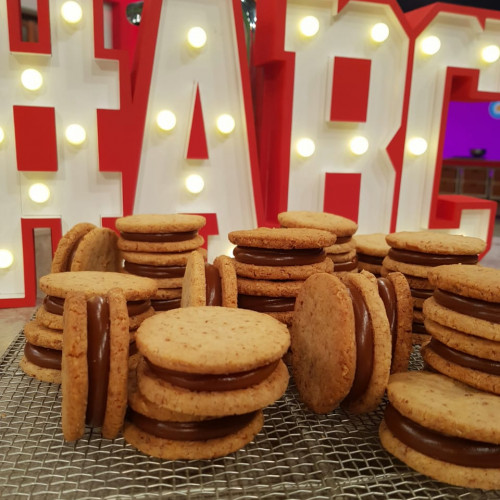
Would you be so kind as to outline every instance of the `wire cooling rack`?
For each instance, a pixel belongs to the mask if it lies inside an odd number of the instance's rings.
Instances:
[[[151,458],[137,451],[120,438],[111,441],[90,430],[77,443],[64,443],[60,423],[61,398],[59,386],[37,381],[24,374],[18,367],[24,345],[24,337],[20,333],[0,361],[0,499],[126,499],[130,498],[223,499],[410,499],[499,499],[499,492],[485,492],[448,486],[416,473],[386,452],[379,443],[378,428],[383,412],[382,408],[365,415],[352,416],[340,409],[323,416],[313,415],[300,402],[293,384],[279,401],[265,410],[265,427],[246,448],[226,457],[208,461],[168,461]],[[414,351],[410,367],[417,370],[422,365],[419,353]]]

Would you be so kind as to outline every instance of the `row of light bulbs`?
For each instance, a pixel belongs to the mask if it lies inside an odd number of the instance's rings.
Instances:
[[[306,16],[299,21],[299,31],[305,38],[312,38],[319,32],[320,24],[318,19],[314,16]],[[427,55],[434,55],[440,50],[441,42],[437,36],[431,35],[423,38],[420,43],[420,48],[423,53]],[[370,36],[373,41],[377,43],[382,43],[389,37],[390,31],[387,24],[381,22],[373,25],[370,31]],[[481,51],[481,57],[485,62],[490,63],[496,62],[500,57],[500,48],[496,45],[487,45]]]
[[[298,155],[303,158],[311,157],[315,152],[316,148],[315,143],[311,138],[301,138],[296,143],[295,148]],[[369,150],[369,142],[367,138],[363,136],[354,136],[349,142],[349,148],[352,153],[356,155],[363,155]],[[407,147],[408,151],[413,155],[418,156],[424,154],[428,146],[427,141],[421,137],[414,137],[408,140]]]

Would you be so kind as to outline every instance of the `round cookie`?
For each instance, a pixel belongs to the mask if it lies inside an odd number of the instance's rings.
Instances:
[[[388,384],[387,393],[390,404],[387,409],[379,431],[382,444],[388,451],[417,471],[435,479],[454,485],[488,490],[500,488],[500,474],[498,464],[488,464],[484,458],[486,466],[481,467],[477,448],[482,449],[485,457],[487,446],[498,457],[500,450],[500,430],[497,424],[497,416],[500,409],[500,398],[474,389],[439,374],[424,372],[407,372],[392,375]],[[476,449],[472,457],[468,455],[468,449],[472,446]],[[413,431],[418,434],[410,440],[410,435]]]
[[[101,432],[104,438],[112,439],[117,436],[123,424],[127,403],[127,388],[129,345],[129,335],[128,314],[125,296],[120,289],[112,289],[104,296],[87,297],[83,292],[70,292],[67,297],[64,313],[63,349],[62,360],[62,427],[65,440],[74,441],[82,437],[86,425],[101,427]]]
[[[220,256],[216,258],[213,264],[206,263],[201,253],[193,251],[188,260],[182,286],[182,290],[181,307],[200,306],[212,306],[237,307],[237,278],[232,259],[226,256]]]
[[[340,237],[351,236],[357,231],[358,225],[353,221],[347,218],[337,215],[325,212],[296,211],[283,212],[278,214],[278,220],[282,227],[295,228],[314,228],[328,231]]]
[[[386,233],[373,233],[371,234],[358,234],[353,238],[355,242],[358,259],[358,269],[368,271],[378,276],[381,274],[382,263],[390,248],[386,241]]]
[[[68,266],[68,260],[74,249],[82,238],[91,230],[96,228],[95,224],[83,222],[75,225],[62,236],[59,241],[51,263],[51,273],[69,271]]]

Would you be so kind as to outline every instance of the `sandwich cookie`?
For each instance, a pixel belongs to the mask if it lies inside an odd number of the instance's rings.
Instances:
[[[269,316],[246,310],[213,306],[180,308],[153,316],[142,324],[137,334],[137,346],[143,357],[137,367],[137,389],[131,391],[130,410],[124,430],[125,440],[143,452],[163,459],[204,459],[222,456],[235,451],[251,441],[263,424],[262,409],[281,397],[286,390],[289,378],[287,369],[281,358],[289,347],[290,339],[287,327]]]
[[[202,306],[210,306],[237,307],[237,279],[233,261],[230,257],[224,256],[220,256],[215,259],[213,264],[206,263],[202,255],[198,252],[194,251],[190,256],[187,263],[183,283],[182,290],[181,307]]]
[[[320,272],[331,272],[333,268],[331,260],[327,259],[324,248],[335,241],[335,235],[326,231],[303,228],[257,228],[259,229],[235,231],[229,233],[228,238],[236,247],[233,251],[235,268],[238,281],[238,307],[268,314],[289,325],[292,321],[295,298],[303,282],[311,275]]]
[[[75,225],[60,239],[53,258],[51,266],[51,273],[74,271],[106,271],[117,272],[120,268],[119,252],[117,246],[118,235],[110,229],[97,227],[93,224],[84,222]]]
[[[391,376],[387,390],[389,402],[379,429],[379,435],[383,447],[410,467],[436,480],[458,486],[491,490],[500,488],[500,427],[497,422],[500,409],[500,398],[477,390],[440,374],[418,371],[395,374]]]
[[[429,272],[429,279],[435,289],[432,297],[425,301],[424,306],[425,325],[432,337],[431,341],[422,348],[422,355],[426,363],[437,371],[479,389],[500,395],[500,270],[478,266],[451,265],[438,267]]]
[[[114,288],[104,295],[95,295],[89,296],[82,292],[69,292],[65,298],[62,358],[62,426],[65,441],[73,441],[82,437],[86,426],[100,428],[104,438],[112,439],[117,436],[122,426],[127,405],[127,386],[129,351],[129,336],[127,302],[122,289]]]
[[[182,293],[182,284],[188,258],[193,250],[201,252],[206,259],[206,250],[201,248],[204,242],[204,238],[197,233],[205,225],[206,220],[203,216],[186,214],[144,214],[124,217],[116,220],[116,227],[120,234],[118,244],[124,261],[123,272],[154,279],[157,283],[158,291],[156,295],[152,300],[152,305],[156,311],[163,311],[179,307]]]
[[[414,318],[413,325],[414,343],[420,344],[429,340],[429,335],[424,326],[422,308],[423,302],[432,295],[433,288],[427,277],[430,270],[437,266],[455,264],[475,265],[478,261],[478,255],[485,250],[486,243],[478,238],[427,231],[410,232],[404,231],[387,235],[386,240],[391,247],[383,262],[382,274],[392,271],[398,271],[404,274],[410,285],[414,302]]]
[[[358,228],[357,223],[347,218],[337,215],[325,212],[295,211],[289,211],[278,214],[278,220],[282,227],[295,228],[311,228],[329,231],[336,236],[336,241],[324,249],[327,256],[334,264],[334,272],[357,272],[358,266],[358,259],[356,251],[356,246],[353,237]]]
[[[95,295],[104,295],[114,288],[121,288],[127,301],[131,347],[130,351],[132,356],[135,352],[134,338],[136,330],[144,319],[154,314],[154,310],[151,306],[150,297],[156,293],[156,283],[150,279],[121,273],[90,271],[75,272],[54,273],[41,277],[39,281],[40,288],[46,295],[42,305],[37,311],[35,319],[38,325],[61,332],[63,328],[63,315],[66,295],[70,292],[82,292],[88,297]]]
[[[356,246],[356,250],[358,261],[358,269],[368,271],[378,277],[381,276],[381,272],[383,260],[387,255],[390,248],[386,241],[386,233],[371,233],[373,234],[356,235],[354,238]]]
[[[353,413],[367,412],[375,409],[383,398],[391,367],[391,336],[389,323],[383,302],[379,295],[377,285],[370,279],[362,274],[346,273],[339,275],[319,273],[308,278],[300,291],[296,302],[294,319],[291,329],[292,371],[301,399],[312,412],[319,413],[330,413],[340,404]]]

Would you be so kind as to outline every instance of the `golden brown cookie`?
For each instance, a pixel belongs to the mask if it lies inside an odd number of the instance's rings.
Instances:
[[[373,233],[369,234],[357,234],[354,238],[358,260],[358,269],[369,271],[377,276],[381,276],[381,271],[383,260],[387,254],[390,248],[386,241],[386,233]]]
[[[500,453],[500,429],[497,424],[500,407],[500,399],[496,396],[479,391],[442,375],[426,372],[406,372],[392,375],[387,388],[389,403],[380,427],[379,435],[383,446],[391,453],[417,471],[436,479],[454,485],[488,490],[500,488],[500,474],[498,464],[498,457]]]

